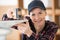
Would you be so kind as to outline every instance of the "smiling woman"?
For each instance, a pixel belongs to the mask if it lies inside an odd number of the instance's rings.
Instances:
[[[29,21],[24,24],[24,23],[19,24],[21,25],[17,25],[19,26],[18,29],[20,31],[24,32],[23,35],[23,40],[53,40],[58,28],[58,27],[54,22],[48,21],[45,20],[46,12],[46,8],[43,2],[41,1],[36,0],[32,1],[28,6],[29,16],[30,17]],[[21,29],[22,26],[22,31]],[[32,25],[33,23],[33,27]],[[27,26],[26,27],[26,25],[27,25]],[[27,29],[24,29],[25,28]],[[23,31],[23,30],[24,30],[25,31]]]

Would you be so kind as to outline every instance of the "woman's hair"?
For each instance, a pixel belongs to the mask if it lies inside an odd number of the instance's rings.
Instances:
[[[29,18],[31,17],[26,16],[25,18],[28,20],[31,30],[36,33],[36,31],[33,23],[31,19]]]

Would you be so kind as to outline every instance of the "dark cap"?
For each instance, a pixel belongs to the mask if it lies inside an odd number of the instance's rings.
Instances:
[[[42,1],[32,1],[28,6],[28,10],[30,13],[32,9],[35,8],[39,8],[43,10],[47,10],[46,9]]]

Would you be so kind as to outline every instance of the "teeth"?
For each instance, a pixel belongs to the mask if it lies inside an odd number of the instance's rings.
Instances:
[[[38,20],[40,21],[34,21],[37,22],[41,22],[43,20]]]

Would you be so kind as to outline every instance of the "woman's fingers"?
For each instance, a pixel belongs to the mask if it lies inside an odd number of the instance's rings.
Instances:
[[[26,29],[26,27],[21,27],[23,26],[19,27],[18,26],[18,30],[22,33],[24,33]]]
[[[19,24],[18,30],[22,33],[26,34],[26,31],[29,30],[30,30],[29,23],[30,22],[25,22],[27,23],[20,23],[20,26]]]

